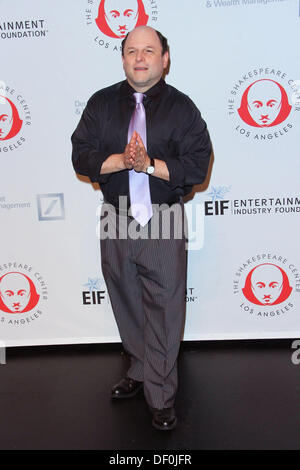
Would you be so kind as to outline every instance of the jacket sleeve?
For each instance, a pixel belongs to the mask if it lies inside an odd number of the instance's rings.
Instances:
[[[71,137],[73,150],[72,151],[72,161],[75,171],[80,174],[89,177],[92,182],[105,183],[109,178],[111,174],[100,175],[101,168],[104,161],[107,159],[108,155],[101,152],[101,140],[100,132],[101,120],[106,117],[101,116],[99,100],[92,96],[86,106],[77,127]]]
[[[212,146],[206,123],[202,118],[200,112],[190,99],[186,114],[184,112],[181,128],[180,136],[176,145],[171,141],[169,145],[175,147],[169,151],[170,157],[166,158],[166,162],[170,176],[169,184],[173,190],[177,187],[192,186],[196,184],[201,184],[205,179],[208,169],[212,150]]]

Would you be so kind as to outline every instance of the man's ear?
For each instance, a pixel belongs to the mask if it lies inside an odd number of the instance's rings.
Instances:
[[[168,66],[169,60],[169,53],[167,50],[163,55],[163,66],[165,70]]]

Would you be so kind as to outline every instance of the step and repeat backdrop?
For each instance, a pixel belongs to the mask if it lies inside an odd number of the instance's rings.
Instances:
[[[214,148],[214,156],[208,180],[185,202],[189,229],[188,271],[185,340],[300,337],[300,261],[299,236],[300,195],[299,191],[300,151],[300,6],[298,0],[137,0],[1,0],[0,7],[1,72],[0,77],[0,207],[1,229],[0,264],[0,339],[6,346],[120,341],[105,283],[100,269],[99,221],[102,199],[100,188],[74,172],[71,162],[71,137],[89,97],[96,91],[123,79],[120,46],[122,37],[137,25],[147,24],[161,31],[170,42],[171,66],[166,81],[190,96],[199,108],[208,126]]]

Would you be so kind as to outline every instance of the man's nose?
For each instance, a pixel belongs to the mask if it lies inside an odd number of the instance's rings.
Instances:
[[[138,51],[136,55],[136,61],[137,61],[139,62],[144,60],[144,53],[142,51]]]

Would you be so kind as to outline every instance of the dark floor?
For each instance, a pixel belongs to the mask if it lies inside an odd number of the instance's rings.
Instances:
[[[300,449],[300,365],[294,365],[291,360],[293,340],[268,340],[264,341],[232,341],[182,343],[178,365],[180,381],[176,404],[179,421],[176,429],[170,432],[161,432],[152,428],[150,415],[142,394],[129,400],[110,401],[110,387],[119,380],[126,371],[127,361],[120,345],[88,345],[11,348],[7,350],[5,365],[0,365],[0,449],[50,449],[151,450],[284,449]]]

